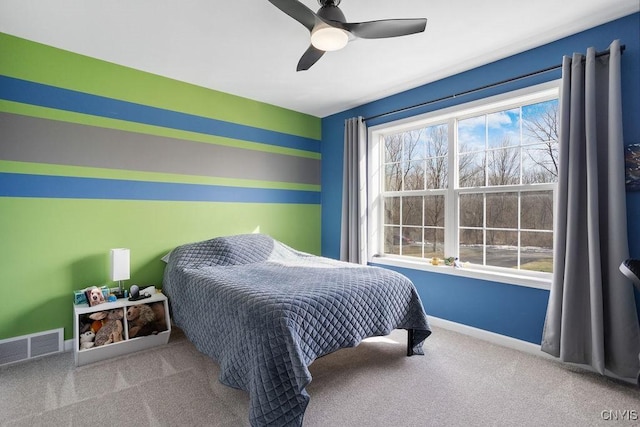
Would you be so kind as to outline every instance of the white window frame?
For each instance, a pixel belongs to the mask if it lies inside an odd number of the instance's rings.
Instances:
[[[560,79],[550,82],[521,89],[415,116],[370,127],[368,131],[368,201],[368,243],[367,259],[369,263],[401,267],[486,280],[549,290],[552,273],[508,269],[488,266],[478,266],[456,269],[446,266],[433,266],[425,259],[384,254],[384,210],[382,204],[383,178],[383,148],[385,135],[432,126],[443,123],[448,123],[449,151],[457,152],[456,126],[451,125],[455,120],[503,110],[517,104],[524,105],[559,98]],[[467,192],[477,192],[480,188],[457,188],[458,172],[455,163],[456,156],[448,155],[448,187],[442,191],[445,195],[445,248],[457,248],[459,232],[458,204],[456,195]],[[527,184],[517,185],[518,189],[554,190],[554,217],[556,207],[555,192],[556,183],[548,184]],[[502,191],[506,188],[482,187],[481,192]]]

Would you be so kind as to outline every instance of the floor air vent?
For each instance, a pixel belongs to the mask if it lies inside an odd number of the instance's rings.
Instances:
[[[63,351],[63,328],[58,329],[12,338],[4,340],[0,340],[0,365],[9,364]]]

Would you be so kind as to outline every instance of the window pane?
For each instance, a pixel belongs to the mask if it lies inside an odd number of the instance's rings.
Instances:
[[[446,156],[448,152],[448,125],[443,124],[441,125],[433,126],[426,129],[426,157],[433,157]]]
[[[473,229],[467,229],[461,228],[459,235],[460,244],[459,245],[459,259],[463,262],[468,262],[483,265],[483,237],[484,235],[483,230]]]
[[[388,197],[384,199],[384,210],[385,214],[384,223],[390,225],[400,225],[400,197]]]
[[[520,184],[520,148],[510,148],[508,149],[498,149],[487,151],[488,167],[488,181],[489,185],[505,185]]]
[[[510,268],[517,268],[518,238],[518,233],[515,231],[499,231],[487,230],[487,237],[486,260],[486,265]]]
[[[485,185],[485,152],[478,152],[480,153],[475,153],[460,155],[458,164],[459,172],[459,183],[460,187],[477,187]]]
[[[423,229],[420,227],[403,227],[403,232],[402,230],[403,238],[401,239],[402,251],[402,255],[417,257],[422,257],[422,242],[423,238],[422,235]]]
[[[463,153],[481,150],[485,150],[486,146],[486,115],[470,118],[458,121],[458,152]]]
[[[429,158],[426,162],[426,168],[425,172],[426,178],[426,188],[431,189],[442,189],[447,187],[448,183],[448,166],[446,157]]]
[[[530,145],[523,147],[522,161],[523,163],[523,183],[544,183],[557,182],[558,170],[558,165],[559,147],[557,141],[551,141],[546,143],[540,144]]]
[[[389,254],[400,254],[400,244],[399,246],[400,238],[400,227],[395,227],[385,226],[384,229],[385,242],[384,245],[384,253]]]
[[[546,230],[553,230],[553,191],[543,191],[541,192],[523,192],[521,195],[521,229]]]
[[[490,148],[512,146],[520,144],[520,125],[519,121],[520,109],[516,108],[510,110],[502,111],[490,114],[487,115],[488,141],[488,147]]]
[[[498,193],[494,194],[486,194],[486,205],[487,227],[494,228],[517,228],[518,222],[518,193]]]
[[[420,195],[416,197],[402,197],[402,213],[403,221],[402,225],[410,225],[421,226],[423,219],[423,199]]]
[[[444,196],[425,196],[425,207],[424,226],[431,226],[444,227],[444,218],[445,200]]]
[[[424,258],[430,258],[435,257],[444,258],[444,229],[440,228],[426,228],[424,231]]]
[[[394,135],[390,135],[385,137],[384,142],[385,151],[384,158],[385,163],[391,163],[400,162],[402,159],[402,134],[396,134]]]
[[[554,141],[558,141],[559,132],[558,109],[558,99],[554,99],[539,103],[528,105],[522,107],[523,129],[523,143],[530,143]]]
[[[394,163],[385,166],[385,191],[400,191],[402,188],[402,174],[401,165],[398,163]]]
[[[407,169],[405,174],[404,190],[420,190],[424,189],[424,161],[412,161],[407,163]]]
[[[425,142],[423,136],[424,132],[423,128],[419,130],[414,130],[405,132],[402,134],[403,138],[403,160],[406,161],[419,160],[424,159],[425,155]]]
[[[521,232],[521,269],[545,272],[552,272],[553,268],[553,234],[549,232]]]
[[[464,194],[459,197],[460,225],[464,227],[482,227],[484,223],[484,211],[483,207],[484,201],[484,194]]]

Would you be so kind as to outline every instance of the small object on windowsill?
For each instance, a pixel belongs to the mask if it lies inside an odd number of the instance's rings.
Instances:
[[[435,266],[439,265],[440,263],[440,259],[437,257],[433,257],[431,260],[431,264]]]
[[[445,258],[444,263],[447,267],[448,266],[456,268],[462,268],[462,264],[458,257],[447,257],[448,258]]]

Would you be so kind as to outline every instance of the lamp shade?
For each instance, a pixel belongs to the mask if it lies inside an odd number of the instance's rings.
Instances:
[[[311,34],[311,42],[314,47],[320,50],[327,51],[333,51],[341,49],[345,47],[349,40],[347,32],[341,29],[324,24],[315,26]]]
[[[130,250],[123,248],[119,248],[117,249],[111,249],[111,268],[110,272],[112,281],[128,280],[130,277]]]

